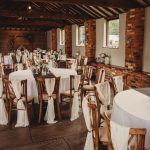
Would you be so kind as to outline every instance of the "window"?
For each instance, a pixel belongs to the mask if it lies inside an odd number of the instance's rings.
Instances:
[[[60,29],[60,45],[64,45],[65,43],[65,33],[64,29]]]
[[[104,26],[104,35],[105,33],[104,41],[105,39],[104,43],[104,46],[111,48],[118,48],[119,46],[119,19],[116,19],[107,21],[106,22]]]
[[[76,45],[79,46],[84,46],[85,40],[85,26],[77,26],[76,31]]]

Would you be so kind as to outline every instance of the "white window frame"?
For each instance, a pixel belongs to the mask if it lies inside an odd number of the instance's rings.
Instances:
[[[81,26],[77,25],[76,28],[76,46],[85,46],[85,37],[84,39],[81,43],[80,32],[80,28],[83,27],[84,27],[84,31],[85,30],[85,26],[83,25]]]
[[[65,30],[64,29],[60,29],[60,45],[65,45]]]
[[[104,21],[104,32],[103,43],[103,47],[107,47],[113,49],[118,49],[119,48],[120,36],[119,34],[118,46],[117,47],[113,47],[109,45],[109,21],[118,20],[120,19],[118,18],[115,19],[107,20]],[[120,25],[118,30],[120,31]],[[119,33],[120,35],[120,32]]]

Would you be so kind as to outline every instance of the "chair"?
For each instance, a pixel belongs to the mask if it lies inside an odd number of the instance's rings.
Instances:
[[[98,118],[98,110],[96,104],[90,101],[90,97],[88,94],[83,100],[83,102],[82,107],[85,120],[87,128],[88,128],[88,133],[86,142],[85,147],[92,147],[90,146],[93,141],[94,144],[94,150],[98,150],[99,148],[99,144],[101,144],[106,145],[108,141],[105,127],[99,127]],[[92,136],[92,141],[87,141],[90,139],[89,136]]]
[[[111,92],[110,85],[108,81],[106,81],[95,85],[94,89],[95,87],[95,90],[96,100],[98,112],[98,117],[99,127],[101,123],[101,119],[103,119],[103,112],[110,109],[111,97]]]
[[[104,82],[105,78],[105,70],[103,69],[98,69],[96,77],[96,84],[103,82]],[[94,85],[90,84],[86,84],[88,85],[83,85],[83,91],[84,95],[88,92],[94,92]],[[87,82],[89,83],[92,81]]]
[[[125,74],[121,75],[113,76],[111,78],[111,82],[114,94],[115,95],[120,92],[124,90],[128,89],[127,84],[127,75]]]
[[[9,124],[11,120],[11,116],[12,110],[18,110],[16,111],[21,110],[17,108],[18,103],[20,100],[21,98],[24,104],[25,108],[25,109],[27,112],[27,117],[28,115],[28,109],[30,102],[32,105],[34,109],[34,97],[30,96],[27,96],[27,80],[15,81],[11,81],[7,79],[4,79],[4,83],[6,94],[6,99],[9,103],[9,112],[8,116],[9,122]],[[20,88],[16,89],[15,89],[12,82],[21,82],[20,86],[21,85],[20,89],[21,88],[22,89],[20,94],[19,91],[16,91]],[[19,93],[20,97],[19,95],[20,98],[18,98],[18,94],[15,93]]]
[[[60,96],[61,102],[69,103],[69,108],[70,116],[72,119],[70,120],[75,120],[73,119],[71,113],[72,115],[72,105],[75,105],[73,104],[74,96],[79,92],[79,88],[81,81],[80,83],[81,79],[81,76],[79,75],[75,75],[77,76],[70,75],[70,89],[66,91],[61,93]],[[67,98],[70,100],[66,101],[68,100],[63,100],[63,98]]]
[[[130,145],[131,141],[133,141],[133,139],[135,139],[134,141],[134,145],[131,145],[131,150],[144,150],[145,142],[146,129],[144,128],[130,128],[129,133],[128,145]],[[114,150],[114,149],[111,137],[111,132],[110,127],[111,129],[110,122],[110,118],[111,116],[109,112],[107,111],[105,111],[103,117],[104,115],[105,121],[105,123],[107,132],[108,140],[108,150]]]
[[[7,125],[8,121],[8,100],[7,102],[6,97],[3,93],[4,89],[3,83],[3,80],[4,79],[0,78],[0,124],[3,125]]]
[[[44,103],[48,103],[48,101],[49,97],[47,91],[46,93],[45,80],[43,77],[37,77],[38,90],[39,100],[39,123],[41,122],[41,118],[43,113],[43,107],[44,109],[43,104]],[[60,77],[56,77],[58,78],[55,78],[55,88],[53,93],[52,96],[54,100],[54,102],[56,105],[56,107],[58,115],[58,119],[61,120],[60,104],[59,101],[59,91]]]

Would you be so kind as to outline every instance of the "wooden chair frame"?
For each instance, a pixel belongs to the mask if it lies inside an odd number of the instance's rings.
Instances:
[[[40,124],[41,120],[41,119],[43,111],[42,108],[43,110],[43,94],[47,94],[45,87],[45,78],[41,76],[42,77],[37,77],[38,90],[39,104],[39,117],[38,121]],[[54,104],[55,103],[58,115],[58,119],[61,120],[60,104],[59,101],[59,91],[60,77],[56,77],[55,80],[56,78],[55,82],[55,86],[53,94],[56,94],[56,100],[54,100]]]
[[[8,106],[9,104],[8,109],[8,113],[9,111],[8,116],[9,123],[10,125],[11,118],[11,114],[12,110],[19,110],[16,108],[18,107],[14,105],[14,100],[16,97],[14,92],[11,86],[11,82],[10,80],[4,79],[4,83],[6,96],[6,101],[8,101]],[[23,89],[22,92],[24,93],[20,94],[22,95],[20,96],[25,98],[24,105],[25,103],[25,108],[27,111],[27,116],[28,114],[28,103],[30,103],[31,101],[28,102],[27,99],[27,80],[21,80],[21,85]],[[34,101],[33,102],[32,100],[32,104],[34,108]],[[14,108],[12,107],[15,106]]]
[[[146,129],[144,128],[131,128],[129,132],[130,137],[129,137],[128,141],[128,145],[130,144],[133,139],[135,139],[135,141],[134,150],[144,150],[145,142]],[[108,150],[114,150],[111,138],[110,123],[110,118],[107,114],[107,112],[104,112],[105,123],[108,137]]]

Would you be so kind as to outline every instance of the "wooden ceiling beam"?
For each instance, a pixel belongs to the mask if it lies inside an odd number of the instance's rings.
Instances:
[[[50,20],[48,19],[63,20],[69,19],[84,20],[89,19],[89,17],[85,15],[68,14],[58,13],[52,13],[54,12],[50,13],[36,12],[31,12],[23,11],[25,12],[21,11],[21,12],[16,11],[4,10],[0,10],[0,16],[11,17],[18,17],[22,16],[27,18],[40,19],[46,19]]]
[[[13,21],[15,20],[9,20],[11,19],[7,20],[5,18],[5,21],[1,22],[0,21],[0,26],[10,26],[15,27],[19,26],[26,27],[53,27],[57,28],[65,26],[65,25],[67,25],[62,22],[56,23],[58,22],[52,21],[37,21],[23,20],[17,20]]]
[[[74,4],[83,5],[98,6],[105,7],[120,8],[131,8],[142,7],[142,5],[136,1],[134,0],[13,0],[11,1],[26,2],[33,2],[31,1],[38,2],[42,2],[53,3],[68,4]]]

